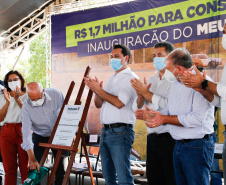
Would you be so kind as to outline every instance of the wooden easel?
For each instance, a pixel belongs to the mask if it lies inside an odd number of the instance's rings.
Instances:
[[[51,185],[53,181],[55,174],[61,158],[63,151],[69,151],[71,152],[69,161],[62,185],[67,185],[74,159],[78,150],[78,146],[81,137],[82,143],[82,144],[85,154],[91,179],[91,184],[95,185],[93,177],[92,170],[90,164],[87,150],[83,133],[83,129],[88,112],[93,93],[90,89],[89,91],[81,119],[78,126],[78,130],[73,141],[72,145],[69,147],[70,146],[55,145],[51,144],[53,140],[56,131],[63,112],[65,105],[68,104],[71,95],[75,84],[74,81],[72,81],[66,96],[60,112],[56,122],[49,140],[48,143],[41,143],[38,145],[46,148],[40,162],[40,166],[43,166],[45,162],[48,155],[50,149],[58,150],[57,155],[55,159],[47,185]],[[74,104],[77,105],[81,105],[81,98],[84,90],[85,84],[83,79],[76,99],[76,100]],[[85,72],[84,77],[88,75],[89,75],[91,69],[88,65]]]

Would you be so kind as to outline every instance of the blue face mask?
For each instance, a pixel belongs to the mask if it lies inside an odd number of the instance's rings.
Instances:
[[[156,69],[156,70],[160,71],[161,70],[166,66],[165,63],[165,57],[155,57],[154,60],[153,64]]]
[[[123,65],[121,63],[121,59],[113,58],[112,58],[110,62],[110,65],[114,71],[117,71],[121,69]]]

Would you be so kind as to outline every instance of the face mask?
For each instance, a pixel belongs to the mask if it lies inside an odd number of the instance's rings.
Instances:
[[[166,69],[165,72],[164,77],[165,75],[165,77],[169,82],[173,82],[177,80],[177,78],[173,75],[175,74],[173,74],[176,69],[176,67],[173,72],[170,72],[170,71]]]
[[[32,103],[34,107],[41,106],[43,105],[44,101],[44,96],[42,96],[42,98],[36,101],[31,101],[31,103]]]
[[[112,58],[110,62],[110,64],[113,70],[116,71],[117,71],[121,69],[123,65],[121,63],[121,59],[113,58]]]
[[[16,91],[16,86],[19,88],[21,88],[20,80],[16,81],[8,82],[8,86],[12,91]]]
[[[155,57],[154,60],[153,64],[156,69],[156,70],[160,71],[161,70],[165,67],[165,57]]]

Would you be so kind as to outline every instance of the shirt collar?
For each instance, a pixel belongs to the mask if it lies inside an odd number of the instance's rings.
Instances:
[[[128,67],[125,69],[119,72],[119,73],[117,73],[117,74],[128,74],[128,73],[131,73],[131,70],[130,67]],[[116,74],[116,73],[115,74]]]

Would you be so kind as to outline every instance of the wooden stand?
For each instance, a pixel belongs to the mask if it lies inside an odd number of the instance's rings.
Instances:
[[[60,112],[53,130],[49,140],[48,143],[41,143],[38,145],[46,148],[40,162],[40,166],[43,166],[45,162],[48,155],[50,149],[58,150],[57,155],[55,159],[47,185],[51,185],[53,181],[55,174],[61,158],[63,151],[69,151],[71,152],[69,161],[62,185],[67,185],[68,179],[69,179],[74,159],[78,150],[78,147],[80,139],[81,138],[82,143],[84,150],[90,174],[92,184],[95,185],[91,168],[90,164],[87,150],[83,133],[83,129],[88,112],[93,93],[90,89],[89,91],[85,105],[81,120],[80,121],[78,126],[78,130],[73,141],[72,145],[70,146],[55,145],[51,144],[53,140],[56,131],[63,112],[65,105],[68,104],[71,95],[75,84],[74,81],[72,81],[66,96]],[[81,105],[81,98],[84,90],[85,84],[83,79],[76,99],[76,100],[74,104],[77,105]],[[86,69],[84,76],[89,75],[91,68],[88,66]]]

